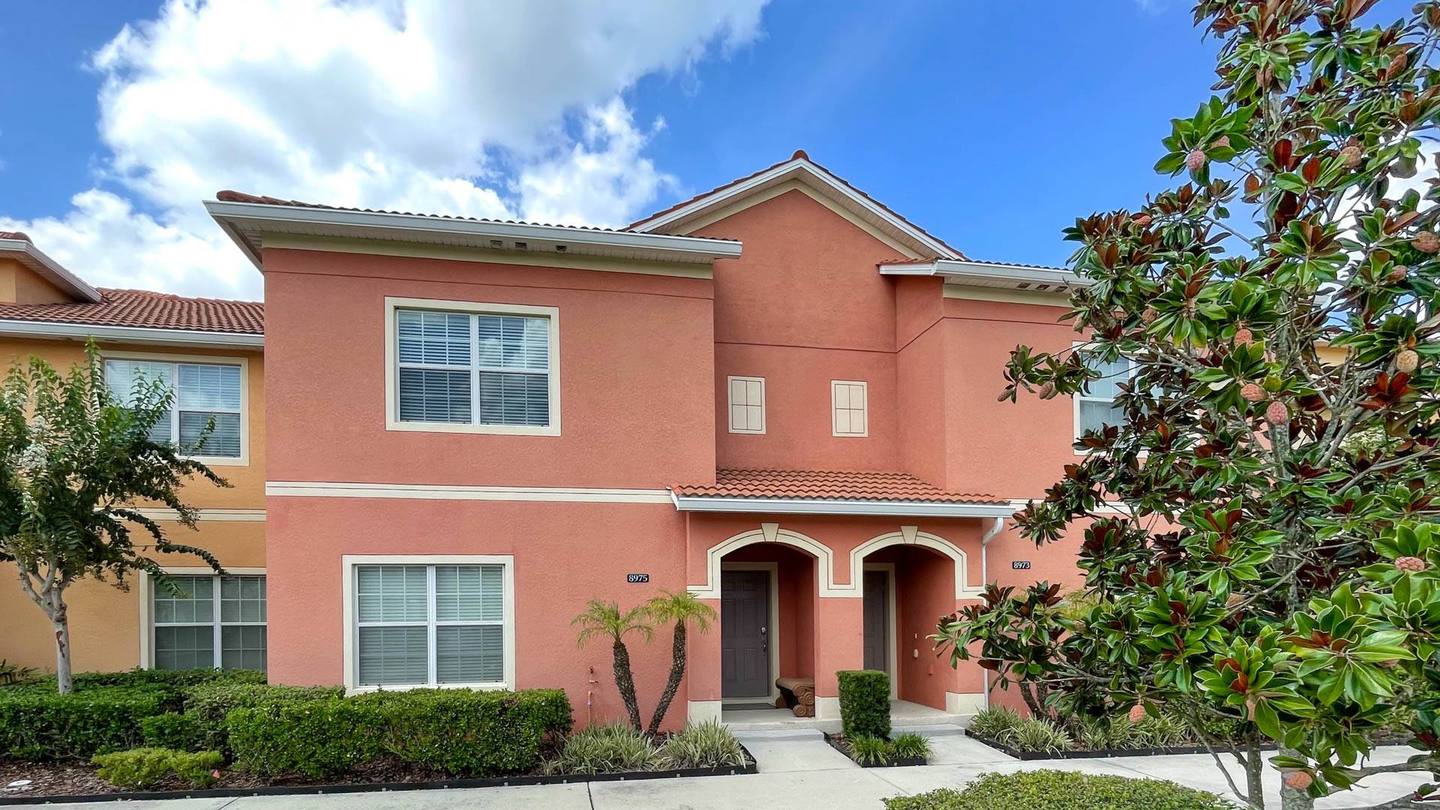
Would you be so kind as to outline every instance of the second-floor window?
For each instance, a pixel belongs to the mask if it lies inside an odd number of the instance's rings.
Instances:
[[[243,369],[240,364],[197,362],[178,362],[133,358],[108,358],[105,362],[106,381],[114,394],[123,401],[131,401],[137,382],[159,381],[174,395],[170,412],[153,426],[150,437],[156,442],[173,443],[183,452],[201,458],[238,460],[244,457]]]
[[[1098,379],[1091,381],[1085,390],[1075,396],[1076,406],[1076,420],[1075,435],[1077,439],[1087,432],[1122,423],[1125,415],[1113,402],[1119,393],[1119,384],[1128,381],[1133,374],[1131,360],[1122,357],[1112,363],[1092,358],[1087,365],[1101,375]]]
[[[451,426],[483,432],[558,433],[554,312],[543,308],[497,307],[497,311],[458,311],[401,307],[394,309],[394,359],[392,427],[414,426],[446,430]]]
[[[760,377],[750,377],[728,376],[729,433],[762,434],[766,433],[765,422],[765,379]]]
[[[863,381],[846,381],[836,380],[831,382],[832,396],[832,415],[833,435],[839,437],[863,437],[868,435],[868,384]]]

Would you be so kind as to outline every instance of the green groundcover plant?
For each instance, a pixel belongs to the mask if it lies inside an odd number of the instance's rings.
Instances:
[[[1011,774],[985,774],[962,790],[945,789],[884,800],[886,810],[1077,810],[1081,808],[1103,808],[1107,810],[1229,810],[1231,805],[1214,795],[1163,781],[1049,770]]]
[[[223,765],[224,757],[217,751],[192,752],[149,747],[98,755],[93,758],[99,776],[117,787],[125,789],[140,790],[157,787],[169,782],[178,782],[185,786],[196,788],[206,787],[214,783],[218,769]]]
[[[1055,585],[987,589],[981,603],[941,622],[935,639],[956,661],[976,655],[1001,686],[1018,688],[1034,714],[1104,716],[1131,709],[1180,717],[1215,748],[1233,754],[1246,776],[1235,792],[1262,808],[1263,743],[1279,744],[1283,807],[1300,809],[1373,773],[1440,770],[1440,533],[1435,526],[1440,476],[1440,197],[1432,161],[1440,102],[1440,2],[1421,2],[1400,19],[1378,19],[1374,0],[1202,0],[1195,7],[1195,22],[1218,41],[1215,94],[1187,116],[1174,119],[1155,170],[1178,180],[1133,207],[1079,218],[1066,237],[1078,243],[1069,313],[1078,346],[1013,350],[1001,398],[1074,396],[1109,374],[1118,388],[1113,423],[1084,434],[1061,480],[1016,516],[1021,535],[1041,545],[1082,529],[1083,605],[1065,605]],[[1398,765],[1365,765],[1378,736],[1399,732],[1420,752]],[[1381,807],[1416,806],[1436,789],[1428,785]]]

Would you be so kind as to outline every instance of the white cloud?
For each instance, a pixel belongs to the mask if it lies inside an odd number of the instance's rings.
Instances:
[[[685,72],[709,54],[723,54],[756,38],[763,0],[709,0],[705,2],[545,0],[452,3],[439,0],[219,0],[207,3],[173,0],[155,20],[126,27],[92,59],[102,77],[99,132],[110,154],[97,187],[75,196],[73,210],[58,218],[27,221],[0,218],[0,227],[27,230],[43,248],[98,285],[153,286],[173,291],[257,295],[260,279],[204,215],[199,202],[223,188],[344,205],[600,225],[618,224],[641,213],[672,180],[643,155],[660,122],[637,124],[622,94],[645,74]]]

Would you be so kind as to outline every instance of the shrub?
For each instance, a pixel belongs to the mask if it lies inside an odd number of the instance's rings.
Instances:
[[[890,732],[890,687],[888,674],[880,671],[866,670],[837,671],[840,707],[842,718],[842,734],[846,739],[867,736],[883,739],[888,737]]]
[[[268,703],[249,708],[232,708],[225,721],[237,768],[262,776],[300,775],[315,779],[333,776],[374,759],[380,754],[379,705],[341,697],[309,701]]]
[[[1170,782],[1050,770],[1004,774],[987,774],[972,782],[963,790],[946,789],[884,800],[887,810],[1071,810],[1075,808],[1105,808],[1109,810],[1229,810],[1233,806],[1213,794],[1180,786]]]
[[[231,709],[252,708],[267,705],[339,698],[345,694],[342,687],[297,687],[223,680],[191,686],[183,693],[183,710],[195,729],[197,750],[216,750],[230,756],[232,750],[228,738],[226,718]]]
[[[1194,741],[1193,735],[1187,725],[1180,719],[1172,715],[1162,713],[1158,716],[1147,715],[1133,726],[1133,740],[1138,747],[1150,747],[1161,748],[1185,745]]]
[[[35,668],[12,664],[4,659],[0,659],[0,686],[9,686],[27,682],[36,679],[37,675]]]
[[[853,737],[847,737],[846,742],[849,748],[852,759],[862,765],[884,765],[890,761],[890,746],[887,741],[881,738],[865,735]]]
[[[215,779],[213,772],[223,764],[223,756],[214,750],[192,753],[162,748],[139,748],[130,750],[98,755],[93,758],[99,776],[117,787],[128,789],[145,789],[154,787],[173,778],[197,788],[212,785]]]
[[[676,769],[695,768],[710,768],[745,765],[748,760],[739,741],[728,728],[713,719],[704,722],[687,725],[683,730],[669,737],[660,748],[661,767]]]
[[[659,755],[649,737],[628,725],[622,724],[590,725],[569,737],[559,755],[547,765],[547,772],[563,774],[589,774],[609,772],[642,771],[653,769],[659,765]]]
[[[976,713],[971,719],[968,725],[968,729],[975,734],[988,738],[998,740],[1002,738],[1017,725],[1021,722],[1022,718],[1016,710],[1004,706],[997,706],[984,709]]]
[[[1031,752],[1057,753],[1072,748],[1072,739],[1067,732],[1039,719],[1030,718],[1023,720],[1012,729],[1003,741],[1022,751]]]
[[[489,776],[528,771],[539,765],[542,740],[561,737],[571,724],[571,709],[563,691],[489,692],[455,689],[373,693],[356,697],[314,697],[314,690],[292,693],[289,699],[259,696],[253,705],[229,709],[224,726],[238,767],[261,776],[301,775],[319,779],[383,758],[454,775]]]
[[[145,718],[140,721],[141,738],[146,748],[155,749],[171,749],[185,751],[196,751],[205,750],[205,736],[193,715],[170,712]]]
[[[931,753],[931,748],[927,739],[919,734],[911,733],[903,733],[894,737],[890,744],[890,753],[894,759],[928,759]]]
[[[36,761],[88,760],[96,754],[138,747],[141,741],[141,720],[166,711],[167,692],[150,687],[79,688],[71,694],[60,695],[51,690],[22,687],[0,689],[0,758]]]
[[[561,739],[571,723],[570,703],[562,690],[539,690],[532,692],[470,691],[461,688],[390,693],[380,692],[353,698],[352,702],[377,706],[384,731],[383,750],[401,761],[455,775],[488,776],[527,771],[539,764],[542,741],[548,736]]]

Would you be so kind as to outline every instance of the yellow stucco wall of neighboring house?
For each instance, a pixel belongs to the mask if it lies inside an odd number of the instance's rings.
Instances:
[[[201,509],[201,518],[194,532],[156,511],[169,539],[211,550],[228,570],[259,573],[265,568],[264,525],[265,430],[263,356],[259,350],[231,350],[112,344],[100,344],[103,356],[142,356],[157,359],[193,359],[245,361],[243,409],[248,430],[243,464],[215,464],[211,467],[233,486],[221,489],[203,480],[192,481],[184,490],[185,501]],[[138,576],[131,579],[126,590],[87,579],[68,591],[74,667],[75,672],[126,669],[151,663],[141,659],[143,649],[151,646],[141,625],[148,613],[149,582]],[[0,565],[0,658],[18,665],[53,671],[55,658],[53,639],[46,616],[21,592],[14,564]],[[0,365],[7,371],[13,363],[36,354],[62,370],[83,358],[83,344],[72,340],[0,339]],[[198,558],[186,555],[161,555],[156,558],[167,568],[182,569],[204,566]]]

